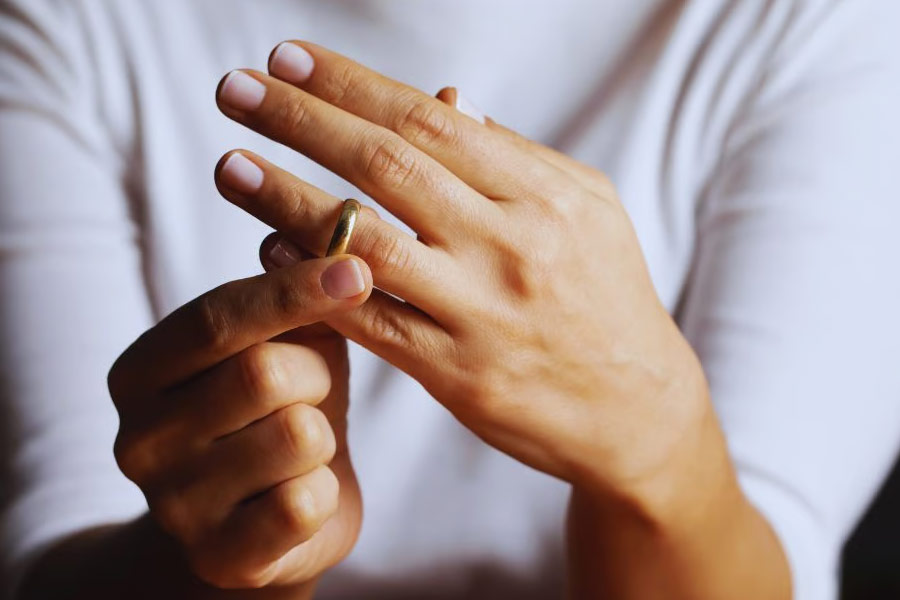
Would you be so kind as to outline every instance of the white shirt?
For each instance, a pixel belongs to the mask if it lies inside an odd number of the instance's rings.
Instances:
[[[609,173],[633,219],[659,294],[702,359],[743,488],[774,527],[789,555],[797,600],[833,599],[839,548],[888,469],[900,439],[900,307],[897,170],[900,163],[900,61],[896,31],[900,4],[891,0],[695,0],[436,1],[6,0],[0,4],[0,337],[2,555],[6,573],[13,578],[40,548],[84,527],[133,518],[146,509],[142,495],[117,469],[110,451],[118,423],[104,381],[111,362],[138,334],[174,308],[221,282],[259,272],[256,249],[267,229],[218,197],[212,182],[212,165],[229,148],[248,147],[339,197],[353,195],[353,188],[305,159],[230,122],[215,109],[216,81],[232,67],[264,67],[269,50],[284,38],[312,39],[430,92],[453,84],[493,118]],[[321,598],[548,598],[560,595],[566,485],[523,466],[485,445],[462,427],[410,378],[353,345],[350,445],[363,490],[366,513],[360,542],[347,560],[324,577]]]

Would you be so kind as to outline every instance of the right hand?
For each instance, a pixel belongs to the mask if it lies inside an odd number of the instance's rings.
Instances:
[[[346,446],[348,367],[345,340],[319,321],[348,313],[365,302],[372,290],[372,276],[364,261],[347,255],[304,261],[254,277],[225,284],[184,305],[138,338],[117,360],[109,375],[109,388],[121,420],[114,451],[121,470],[144,491],[152,518],[183,547],[191,570],[202,580],[220,588],[243,588],[308,583],[347,555],[357,539],[361,520],[361,500]],[[353,286],[353,272],[338,270],[356,266],[363,280],[363,290]]]

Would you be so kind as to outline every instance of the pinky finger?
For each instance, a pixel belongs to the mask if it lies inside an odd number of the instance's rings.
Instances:
[[[220,532],[209,537],[194,554],[192,568],[199,577],[220,588],[256,588],[266,586],[278,576],[279,560],[293,548],[311,540],[329,518],[338,510],[339,482],[330,467],[322,466],[306,474],[283,482],[236,509],[222,525]],[[302,570],[314,576],[321,566],[314,563],[320,558],[316,552],[309,552],[309,563]]]
[[[462,100],[457,89],[452,87],[445,87],[437,93],[436,98],[447,104],[454,106],[484,124],[490,129],[500,134],[516,146],[541,158],[546,162],[567,174],[582,185],[595,192],[606,191],[613,186],[603,173],[580,162],[559,151],[534,141],[506,127],[470,108],[467,101]]]
[[[431,379],[440,377],[442,369],[455,356],[452,352],[455,344],[450,333],[428,315],[412,305],[376,289],[364,304],[336,318],[324,321],[340,334],[357,343],[402,370],[428,387]]]

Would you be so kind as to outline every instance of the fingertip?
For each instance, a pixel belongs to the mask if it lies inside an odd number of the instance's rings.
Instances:
[[[214,97],[217,105],[219,105],[219,100],[221,96],[222,90],[227,80],[231,74],[230,71],[221,77],[216,87]]]
[[[237,150],[227,154],[225,159],[218,166],[216,177],[216,183],[220,190],[227,190],[244,198],[249,198],[261,191],[265,178],[265,172],[258,162],[248,157],[246,152]],[[227,198],[231,197],[224,194]]]
[[[266,94],[267,89],[263,80],[264,74],[251,69],[234,69],[225,75],[220,81],[216,89],[216,104],[222,112],[231,118],[237,118],[260,107]]]
[[[365,260],[355,255],[348,255],[357,265],[363,277],[365,284],[365,297],[367,297],[372,291],[374,287],[374,282],[371,270]]]
[[[488,119],[485,114],[462,94],[461,94],[457,88],[448,86],[440,90],[435,97],[440,101],[454,108],[461,113],[473,119],[482,124],[486,124]]]
[[[328,257],[335,261],[328,265],[322,273],[320,279],[322,287],[327,296],[336,300],[353,300],[360,303],[366,299],[372,290],[372,278],[370,270],[364,261],[358,257],[351,255],[342,255],[334,257]]]
[[[219,175],[223,166],[233,154],[240,150],[234,149],[236,150],[231,150],[222,155],[215,165],[214,170],[214,180],[218,181]]]
[[[278,268],[269,258],[271,252],[281,237],[279,232],[275,231],[266,236],[261,243],[259,249],[259,259],[264,269],[268,272]]]
[[[271,75],[293,84],[301,84],[307,81],[312,75],[315,68],[315,60],[302,42],[295,40],[280,42],[271,52],[268,59],[268,70]]]
[[[447,86],[438,91],[435,97],[442,102],[451,106],[455,106],[457,100],[458,92],[456,88],[451,86]]]
[[[276,231],[266,236],[260,244],[259,253],[260,262],[266,271],[270,271],[290,266],[296,263],[316,257],[298,246],[283,233]]]

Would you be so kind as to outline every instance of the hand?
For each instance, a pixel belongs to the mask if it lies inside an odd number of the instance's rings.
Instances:
[[[270,59],[270,75],[235,70],[220,83],[217,102],[227,116],[300,152],[351,182],[411,227],[419,235],[416,240],[367,211],[362,214],[349,250],[370,264],[377,289],[361,309],[327,318],[328,324],[410,374],[482,439],[529,465],[595,492],[661,498],[681,487],[694,462],[713,443],[721,456],[724,447],[708,402],[705,379],[697,359],[655,294],[635,233],[611,183],[602,174],[496,126],[464,116],[442,102],[310,43],[280,45]],[[247,151],[222,161],[216,175],[221,194],[282,233],[279,240],[322,254],[341,202]]]
[[[363,261],[345,256],[299,262],[257,277],[228,283],[179,308],[143,335],[118,358],[109,375],[109,388],[122,421],[114,450],[122,472],[141,487],[156,522],[182,545],[193,572],[206,582],[223,588],[257,587],[308,582],[347,555],[357,539],[361,518],[360,494],[346,447],[348,369],[345,340],[317,321],[351,310],[365,301],[371,290],[371,274]],[[298,256],[280,254],[276,264],[287,265]]]

